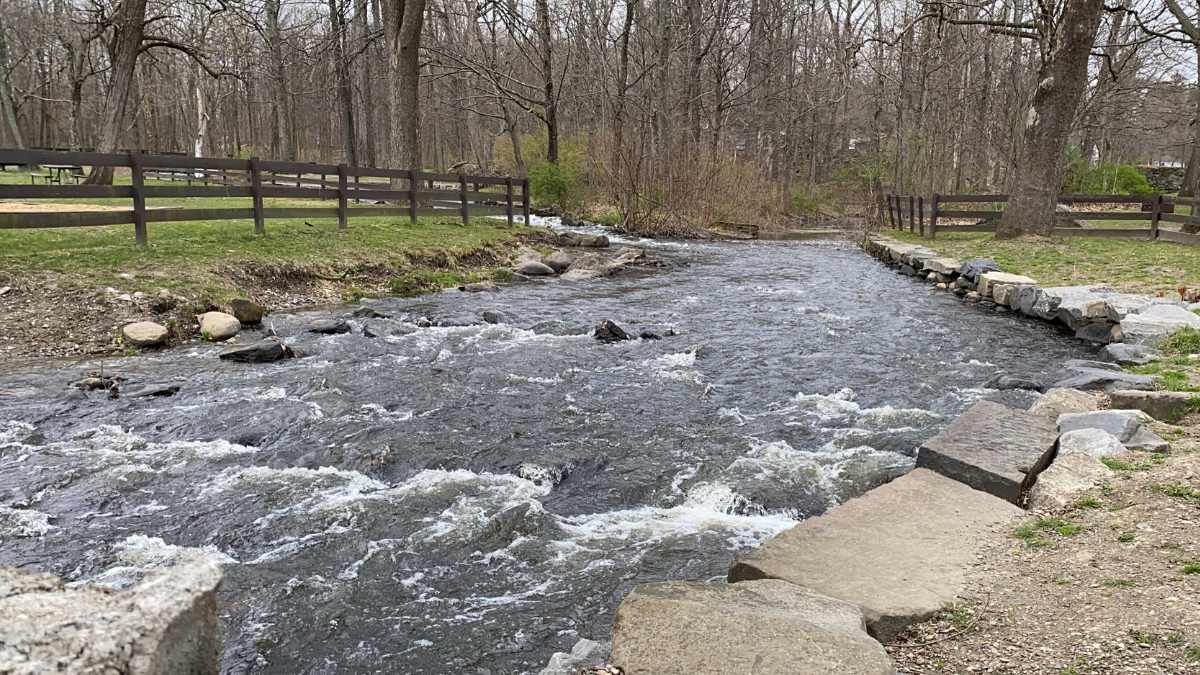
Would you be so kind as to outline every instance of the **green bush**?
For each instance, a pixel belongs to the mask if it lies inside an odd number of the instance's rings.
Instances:
[[[1063,187],[1064,193],[1091,194],[1150,195],[1156,193],[1142,172],[1131,164],[1101,164],[1093,167],[1081,157],[1070,160]]]
[[[542,163],[531,165],[528,172],[533,201],[537,205],[555,204],[567,209],[578,201],[579,183],[577,175],[567,167],[560,164]]]
[[[520,142],[522,157],[526,165],[534,204],[539,206],[556,205],[568,210],[580,210],[588,198],[587,164],[588,160],[587,138],[583,136],[559,136],[559,162],[551,165],[547,160],[547,140],[544,133],[522,134]],[[509,137],[505,135],[497,138],[493,145],[492,168],[502,173],[515,175],[517,171]]]

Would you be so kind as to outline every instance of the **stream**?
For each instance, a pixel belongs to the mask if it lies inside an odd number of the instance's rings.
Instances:
[[[504,323],[422,328],[406,335],[364,338],[359,318],[348,335],[305,334],[304,326],[317,318],[350,317],[354,307],[271,315],[267,321],[302,357],[259,366],[218,361],[219,345],[197,344],[103,363],[132,389],[144,384],[179,384],[174,397],[113,399],[69,387],[97,362],[0,368],[0,563],[53,572],[70,581],[126,587],[177,557],[180,546],[201,547],[226,568],[219,601],[225,633],[223,673],[535,673],[582,638],[608,640],[615,606],[634,584],[662,579],[721,580],[735,553],[911,469],[916,447],[980,397],[1019,396],[982,387],[997,372],[1032,378],[1090,350],[1048,325],[972,306],[880,265],[847,242],[641,242],[670,267],[585,282],[516,282],[495,293],[444,292],[419,298],[372,301],[372,307],[399,320],[442,319],[469,325],[486,309],[499,311]],[[663,337],[604,344],[588,334],[602,318]]]

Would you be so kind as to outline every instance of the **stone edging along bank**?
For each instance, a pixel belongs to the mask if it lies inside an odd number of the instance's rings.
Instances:
[[[1125,373],[1119,365],[1151,360],[1153,344],[1183,326],[1200,327],[1192,308],[1160,298],[1120,293],[1104,287],[1039,287],[1034,279],[1001,272],[989,259],[961,262],[921,247],[874,236],[862,244],[869,253],[967,299],[1069,326],[1080,338],[1107,344],[1102,353],[1107,362],[1073,360],[1028,411],[985,400],[977,403],[919,448],[914,471],[793,527],[734,560],[726,583],[667,582],[638,585],[623,599],[615,615],[611,662],[627,675],[685,673],[895,673],[883,645],[912,624],[931,618],[961,598],[969,574],[983,550],[1006,543],[1026,507],[1039,510],[1065,508],[1082,493],[1114,477],[1101,457],[1137,451],[1168,452],[1169,444],[1150,429],[1152,417],[1172,422],[1191,406],[1190,395],[1154,391],[1153,378]],[[988,386],[1046,389],[1042,383],[1002,382]],[[1103,391],[1116,409],[1102,410],[1104,400]]]

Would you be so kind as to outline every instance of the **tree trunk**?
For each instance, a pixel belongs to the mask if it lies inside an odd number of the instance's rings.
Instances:
[[[997,238],[1013,238],[1027,234],[1051,236],[1055,227],[1057,197],[1062,184],[1065,167],[1063,157],[1076,112],[1087,83],[1087,66],[1103,6],[1102,0],[1067,0],[1055,34],[1055,44],[1039,70],[1039,83],[1026,118],[1023,146],[1016,165],[1012,192],[997,230]]]
[[[548,4],[548,0],[536,0],[537,29],[541,48],[541,64],[545,102],[545,123],[547,130],[547,159],[550,163],[557,164],[559,160],[559,134],[557,114],[558,102],[556,97],[553,64],[552,37]]]
[[[272,83],[271,96],[271,154],[273,158],[294,162],[296,156],[295,136],[292,132],[291,108],[288,93],[286,65],[283,54],[282,35],[280,27],[280,0],[265,0],[264,7],[267,47],[270,57],[270,75]]]
[[[343,159],[349,166],[357,166],[358,162],[353,104],[353,94],[345,46],[346,38],[345,21],[342,3],[338,0],[328,0],[331,34],[334,46],[335,71],[340,109],[343,143]]]
[[[389,119],[390,135],[389,161],[394,168],[422,169],[419,127],[419,46],[425,11],[425,0],[382,0],[385,39],[389,54],[389,86],[391,97],[391,107]]]
[[[110,49],[112,67],[109,87],[105,93],[105,113],[96,146],[96,152],[111,153],[117,149],[126,121],[126,110],[133,84],[135,69],[143,40],[147,0],[123,0],[113,16],[114,33]],[[113,167],[93,167],[86,181],[89,184],[113,184]]]
[[[5,143],[6,137],[13,148],[24,148],[23,136],[17,124],[16,113],[16,106],[11,85],[7,77],[0,77],[0,143]],[[7,28],[4,21],[4,16],[0,13],[0,67],[6,71],[10,68],[7,40]]]
[[[368,6],[367,0],[355,0],[355,23],[358,47],[359,75],[359,84],[363,105],[359,121],[363,131],[364,140],[363,144],[365,164],[373,167],[377,165],[375,122],[374,80],[373,73],[373,57],[366,45],[369,35]]]
[[[1192,142],[1181,188],[1178,194],[1182,196],[1192,197],[1200,193],[1200,151],[1200,70],[1197,70],[1197,90],[1193,93],[1194,115],[1191,121],[1192,135]],[[1193,45],[1194,52],[1196,57],[1197,67],[1200,68],[1200,45]]]

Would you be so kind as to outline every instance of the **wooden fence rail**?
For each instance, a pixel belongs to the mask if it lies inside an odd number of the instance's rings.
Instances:
[[[252,159],[199,158],[175,155],[130,153],[110,154],[37,150],[0,149],[0,165],[121,167],[130,169],[131,185],[72,185],[68,184],[0,185],[0,199],[130,198],[131,210],[56,212],[4,212],[0,202],[0,229],[79,227],[133,223],[137,245],[146,246],[149,222],[253,219],[256,233],[265,234],[265,220],[280,218],[337,218],[339,230],[347,228],[349,218],[357,216],[406,216],[415,224],[420,216],[458,217],[465,225],[475,216],[504,216],[510,226],[519,212],[528,224],[530,215],[530,191],[528,178],[435,173],[413,170],[271,161]],[[247,208],[147,208],[147,198],[236,197],[251,199]],[[265,207],[264,198],[336,200],[337,207]],[[146,180],[187,181],[185,185],[147,185]],[[350,206],[367,201],[371,206]],[[503,191],[487,191],[490,186]]]
[[[1140,210],[1074,211],[1060,211],[1057,216],[1064,221],[1088,221],[1099,220],[1146,221],[1147,227],[1104,227],[1064,226],[1053,229],[1057,236],[1072,237],[1125,238],[1172,241],[1178,243],[1200,245],[1200,234],[1191,234],[1161,227],[1161,223],[1200,224],[1200,213],[1185,215],[1176,213],[1176,206],[1194,207],[1195,200],[1191,198],[1157,195],[1148,196],[1080,194],[1065,194],[1058,197],[1059,204],[1139,204]],[[886,194],[883,206],[888,215],[888,224],[894,229],[906,230],[930,238],[948,232],[994,232],[1003,212],[1003,208],[946,208],[946,205],[993,205],[997,207],[1007,202],[1009,195],[999,194],[932,195],[927,206],[924,197]],[[945,219],[977,219],[981,222],[968,225],[947,225],[940,222]]]

